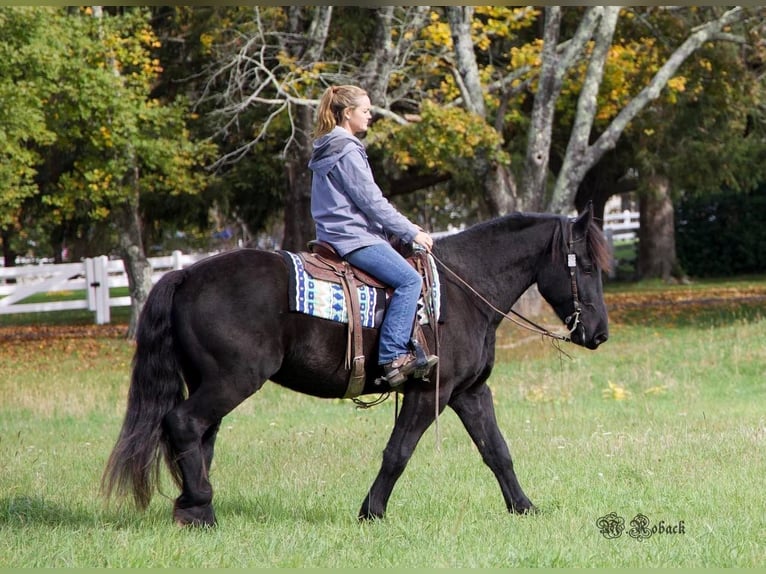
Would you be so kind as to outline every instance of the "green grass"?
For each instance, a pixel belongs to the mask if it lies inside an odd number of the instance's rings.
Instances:
[[[505,510],[498,486],[453,412],[447,411],[424,437],[394,491],[384,521],[358,524],[355,515],[376,473],[393,421],[393,401],[363,412],[349,402],[314,399],[269,385],[224,419],[212,471],[218,527],[212,530],[180,529],[172,524],[171,507],[177,490],[167,481],[144,514],[127,505],[105,507],[97,495],[100,474],[121,425],[132,344],[117,337],[0,342],[0,453],[0,564],[9,566],[110,567],[299,567],[726,566],[753,567],[766,563],[766,518],[763,511],[766,375],[766,320],[758,308],[695,323],[701,307],[691,306],[684,320],[651,307],[640,323],[617,313],[609,342],[596,352],[565,345],[569,358],[535,336],[529,341],[514,325],[502,328],[496,368],[491,380],[499,423],[510,445],[521,485],[542,511],[535,516],[511,516]],[[657,534],[641,542],[628,536],[629,522],[640,512],[656,524],[684,524],[685,534]],[[627,530],[617,539],[606,539],[595,525],[598,518],[612,512],[624,518]]]
[[[636,274],[635,270],[636,266],[638,243],[636,239],[628,240],[616,240],[614,243],[614,258],[617,266],[613,269],[615,280],[620,281],[634,281]]]

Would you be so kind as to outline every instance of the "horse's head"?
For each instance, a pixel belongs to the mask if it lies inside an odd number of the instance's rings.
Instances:
[[[554,234],[551,263],[543,267],[537,277],[538,290],[569,329],[572,342],[590,349],[595,349],[608,339],[608,317],[603,295],[602,270],[606,270],[610,263],[607,245],[602,232],[593,220],[592,209],[590,204],[576,220],[563,219]]]

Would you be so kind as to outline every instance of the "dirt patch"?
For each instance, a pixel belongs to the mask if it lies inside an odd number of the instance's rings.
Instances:
[[[94,325],[28,325],[0,327],[0,345],[11,342],[53,339],[92,338],[125,338],[127,333],[127,324],[120,324]]]
[[[730,287],[698,289],[690,288],[675,288],[659,291],[612,293],[607,293],[605,297],[607,306],[612,309],[684,304],[712,304],[737,301],[744,303],[753,303],[766,300],[766,285],[762,286]]]
[[[611,322],[617,322],[639,309],[650,310],[655,309],[662,314],[663,309],[697,306],[701,308],[735,304],[749,305],[766,304],[766,284],[760,285],[747,284],[746,286],[696,288],[692,286],[670,286],[666,289],[655,289],[643,291],[612,293],[606,293],[605,298]],[[0,344],[16,341],[29,341],[50,339],[99,338],[125,338],[128,326],[125,322],[105,325],[97,325],[93,324],[0,326]],[[541,309],[529,317],[554,331],[560,330],[560,322],[547,305],[543,305]],[[529,333],[510,324],[500,332],[500,345],[519,345],[518,339],[529,337]]]

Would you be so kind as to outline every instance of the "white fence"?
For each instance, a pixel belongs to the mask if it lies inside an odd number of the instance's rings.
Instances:
[[[0,267],[0,314],[30,313],[77,309],[87,309],[95,313],[96,324],[105,324],[110,322],[110,308],[131,305],[130,296],[111,297],[109,289],[115,287],[124,287],[129,286],[122,259],[112,260],[105,256],[101,256],[78,263]],[[213,254],[184,254],[176,250],[171,256],[148,258],[153,270],[152,280],[155,284],[163,274],[173,269],[180,269]],[[27,297],[39,293],[71,292],[86,292],[85,298],[41,303],[22,303]]]
[[[609,274],[610,279],[616,277],[617,263],[615,256],[614,242],[621,240],[631,240],[637,238],[637,233],[640,227],[640,213],[626,210],[618,213],[605,214],[603,228],[608,243],[612,261],[611,270]]]
[[[604,221],[603,228],[605,233],[610,240],[616,240],[631,239],[635,238],[640,225],[640,213],[626,210],[622,212],[607,214],[604,217]]]
[[[130,296],[110,297],[109,288],[129,286],[122,259],[113,260],[102,256],[75,263],[0,267],[0,314],[31,313],[78,309],[87,309],[95,313],[96,324],[110,323],[110,307],[130,306],[131,302]],[[639,228],[639,212],[626,211],[605,215],[603,227],[613,253],[613,241],[634,238]],[[165,272],[187,266],[212,254],[184,254],[176,250],[171,256],[148,258],[153,270],[152,280],[155,284]],[[86,292],[85,298],[38,303],[23,303],[29,296],[40,293],[70,292]],[[438,235],[445,235],[453,232],[446,232]]]

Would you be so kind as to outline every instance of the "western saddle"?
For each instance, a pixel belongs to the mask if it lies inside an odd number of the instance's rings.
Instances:
[[[347,344],[345,358],[345,367],[350,370],[347,388],[343,398],[352,398],[362,394],[366,377],[362,327],[358,291],[358,285],[366,285],[391,291],[390,287],[364,271],[353,266],[341,257],[330,244],[319,240],[313,240],[308,243],[309,251],[299,253],[306,273],[317,279],[340,284],[347,302],[348,316]],[[423,294],[425,301],[430,301],[430,295],[434,282],[432,270],[425,251],[416,251],[404,258],[424,277]],[[413,330],[413,338],[416,354],[427,354],[427,343],[420,324],[416,317]],[[430,319],[435,323],[435,317]]]

